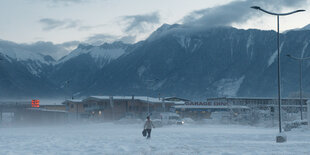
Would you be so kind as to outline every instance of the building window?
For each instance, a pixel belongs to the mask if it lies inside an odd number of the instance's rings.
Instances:
[[[88,104],[83,104],[83,108],[87,108],[88,106]]]
[[[71,108],[74,108],[74,106],[75,105],[71,104]]]

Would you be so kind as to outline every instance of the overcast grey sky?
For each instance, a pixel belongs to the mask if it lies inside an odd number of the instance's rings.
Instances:
[[[164,23],[172,24],[177,23],[192,25],[211,26],[230,25],[239,28],[249,29],[247,28],[270,29],[276,30],[276,18],[259,12],[249,8],[252,5],[260,5],[272,11],[290,11],[293,9],[308,9],[309,11],[282,18],[280,28],[283,31],[289,29],[302,27],[310,23],[310,9],[308,0],[204,0],[0,0],[0,39],[13,41],[20,43],[32,43],[38,41],[50,41],[56,43],[62,43],[72,41],[82,41],[89,42],[122,40],[128,42],[138,41],[145,38],[153,31]]]

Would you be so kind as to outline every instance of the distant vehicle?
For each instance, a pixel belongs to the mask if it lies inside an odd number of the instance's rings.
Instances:
[[[177,120],[176,124],[179,125],[183,125],[184,123],[185,122],[181,120]]]
[[[176,124],[180,125],[184,124],[184,121],[182,121],[179,115],[175,113],[169,112],[165,112],[167,113],[160,113],[160,118],[162,122],[162,124],[168,124],[166,125]]]

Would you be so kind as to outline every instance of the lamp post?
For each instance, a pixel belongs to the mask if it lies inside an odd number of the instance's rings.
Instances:
[[[152,84],[153,86],[155,82],[159,81],[159,79],[157,78],[154,79],[146,80],[143,81],[148,82],[153,82],[153,84]],[[150,115],[150,105],[149,100],[147,95],[147,99],[148,109],[147,107],[148,111],[148,115]]]
[[[279,120],[279,133],[283,132],[282,131],[281,124],[281,87],[280,66],[280,50],[279,43],[280,45],[279,36],[279,16],[285,16],[293,14],[299,12],[306,11],[304,10],[296,10],[291,12],[285,13],[275,13],[267,11],[263,9],[258,6],[253,6],[250,8],[258,10],[271,15],[277,16],[277,48],[278,68],[277,66],[278,70],[278,102]],[[279,138],[277,135],[277,142],[285,142],[286,140],[286,138],[278,141],[278,137]]]
[[[65,89],[67,89],[68,92],[69,90],[70,84],[70,80],[66,80],[68,81],[65,81],[62,87]],[[78,108],[79,104],[77,102],[76,104],[76,120],[80,119],[79,118],[79,106]],[[74,97],[73,99],[73,94],[71,89],[70,93],[71,91],[71,99],[73,102]],[[70,101],[70,98],[69,99]]]
[[[0,125],[2,122],[2,107],[0,107]],[[0,53],[0,61],[1,61],[5,60],[3,59],[3,55],[4,54]]]
[[[147,97],[148,109],[148,115],[150,115],[150,109],[149,104],[148,95]]]
[[[288,54],[287,56],[295,60],[298,60],[299,62],[300,68],[299,66],[300,70],[300,95],[299,93],[300,99],[300,108],[301,116],[301,120],[303,120],[303,116],[302,109],[303,109],[302,104],[302,66],[303,60],[307,60],[310,59],[310,57],[308,57],[302,58],[304,57],[299,58],[292,56]]]

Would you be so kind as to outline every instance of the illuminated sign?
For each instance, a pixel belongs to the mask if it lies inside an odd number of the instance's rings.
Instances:
[[[36,108],[40,107],[39,104],[40,101],[38,100],[32,100],[32,104],[31,102],[32,107],[38,107]]]

